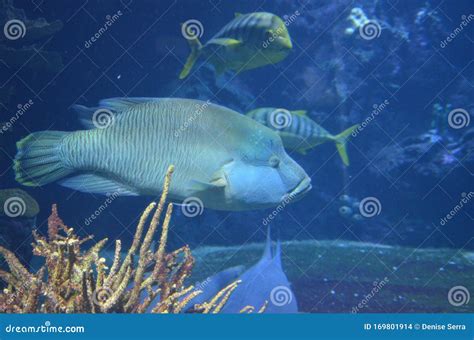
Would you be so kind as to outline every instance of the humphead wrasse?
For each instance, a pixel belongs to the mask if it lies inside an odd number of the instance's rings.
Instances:
[[[306,154],[307,150],[311,149],[318,145],[322,144],[329,141],[334,142],[341,158],[345,166],[349,165],[349,159],[347,154],[346,145],[347,140],[353,131],[357,128],[357,124],[350,127],[337,135],[333,135],[306,115],[306,111],[302,110],[290,111],[285,109],[266,107],[253,110],[247,113],[247,116],[272,129],[278,133],[282,139],[285,148],[297,151],[302,154]]]
[[[115,193],[121,195],[156,195],[160,193],[168,166],[172,163],[176,168],[168,197],[179,202],[189,197],[198,197],[205,206],[212,209],[237,211],[272,207],[291,197],[293,202],[311,189],[311,180],[302,168],[285,152],[281,139],[276,133],[251,119],[227,108],[206,102],[196,100],[173,98],[113,98],[100,101],[100,108],[92,108],[76,105],[82,121],[90,129],[72,132],[44,131],[33,133],[18,142],[14,167],[17,182],[29,186],[39,186],[54,182],[79,191],[95,193]],[[103,124],[102,114],[108,114],[107,124]]]
[[[187,38],[191,48],[191,52],[179,77],[181,79],[187,77],[197,59],[202,56],[213,64],[218,75],[228,69],[238,72],[252,69],[282,61],[289,53],[292,48],[292,43],[285,22],[279,17],[271,13],[263,12],[256,12],[247,14],[236,14],[235,18],[226,25],[206,43],[202,45],[196,36],[183,34]],[[187,30],[183,25],[183,33]]]

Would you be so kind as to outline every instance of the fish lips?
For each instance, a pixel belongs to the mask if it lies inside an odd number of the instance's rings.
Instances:
[[[282,202],[291,202],[299,200],[308,192],[312,189],[311,181],[311,177],[306,177],[301,181],[300,181],[298,185],[289,192],[283,195],[281,199]]]

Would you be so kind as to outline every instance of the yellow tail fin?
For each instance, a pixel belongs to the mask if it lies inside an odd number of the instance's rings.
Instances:
[[[360,125],[356,124],[345,130],[339,134],[335,136],[334,137],[334,142],[335,140],[337,150],[344,164],[347,166],[349,165],[349,159],[347,154],[346,145],[347,140],[351,134],[351,133]]]
[[[202,46],[201,42],[196,38],[194,39],[188,39],[188,42],[190,46],[191,50],[191,52],[179,76],[179,79],[183,79],[187,77],[189,74],[194,64],[199,56]]]

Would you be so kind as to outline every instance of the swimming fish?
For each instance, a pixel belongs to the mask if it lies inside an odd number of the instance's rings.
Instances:
[[[346,143],[348,138],[351,134],[358,126],[357,124],[350,127],[337,135],[331,135],[328,131],[308,117],[305,110],[291,111],[279,108],[264,107],[250,111],[245,115],[278,132],[282,140],[285,147],[290,150],[295,150],[304,155],[310,149],[326,142],[331,141],[335,143],[338,152],[344,164],[349,166],[349,160],[346,149]]]
[[[292,43],[285,23],[281,18],[274,14],[266,12],[256,12],[247,14],[236,14],[235,18],[226,25],[206,43],[202,45],[197,36],[190,34],[185,34],[187,28],[185,23],[182,28],[183,34],[187,39],[191,49],[191,53],[188,58],[179,78],[183,79],[187,77],[197,59],[202,56],[215,67],[218,75],[228,69],[238,72],[252,69],[282,61],[289,53],[292,48]]]
[[[175,170],[169,193],[170,199],[178,203],[190,197],[204,208],[233,211],[275,207],[290,196],[292,202],[299,199],[311,189],[311,179],[299,165],[285,152],[281,139],[275,132],[232,110],[212,103],[189,99],[169,98],[113,98],[100,101],[100,109],[75,106],[83,123],[90,129],[72,132],[54,131],[35,132],[16,143],[18,151],[14,161],[16,180],[25,186],[40,186],[53,182],[82,192],[123,195],[158,195],[161,191],[168,166],[173,163]]]
[[[236,288],[223,308],[221,313],[239,313],[245,306],[252,306],[258,310],[267,303],[264,313],[298,313],[297,301],[290,284],[283,270],[281,260],[281,245],[278,241],[273,256],[272,254],[270,233],[270,229],[268,229],[266,242],[264,251],[261,260],[242,274],[238,279],[242,281]]]

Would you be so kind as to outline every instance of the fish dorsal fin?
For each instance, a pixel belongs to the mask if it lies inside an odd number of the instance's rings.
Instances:
[[[296,115],[303,116],[307,116],[307,111],[305,110],[293,110],[295,111],[291,111],[291,113]]]
[[[237,18],[243,15],[243,14],[239,12],[235,12],[234,15],[235,13],[235,18]]]
[[[126,186],[111,179],[106,178],[98,175],[92,174],[83,174],[65,179],[59,182],[60,185],[79,191],[88,193],[105,194],[125,196],[136,196],[139,194],[126,187]]]
[[[273,260],[275,264],[276,264],[278,268],[280,268],[282,267],[281,258],[281,242],[282,241],[278,240],[276,245]]]
[[[267,229],[266,241],[264,250],[261,261],[265,260],[269,260],[272,258],[271,241],[271,237],[270,226],[268,226]]]
[[[99,107],[109,109],[114,112],[119,113],[128,109],[132,106],[139,104],[156,100],[155,98],[143,97],[118,97],[114,98],[103,99],[99,103]]]

